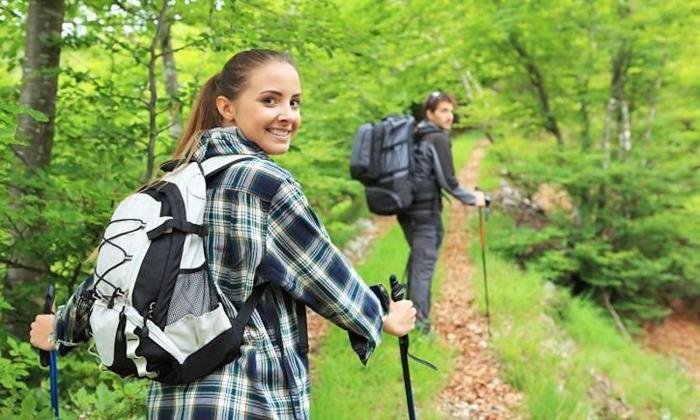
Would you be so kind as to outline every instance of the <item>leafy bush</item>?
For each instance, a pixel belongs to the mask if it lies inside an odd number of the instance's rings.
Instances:
[[[573,206],[570,210],[560,208],[549,213],[546,228],[510,228],[506,239],[497,241],[496,246],[507,254],[534,268],[556,283],[568,286],[577,293],[584,292],[600,300],[608,299],[621,314],[634,318],[658,318],[667,315],[667,301],[676,298],[690,298],[700,295],[700,263],[694,256],[700,251],[699,228],[700,212],[696,207],[688,205],[688,197],[693,197],[694,189],[700,182],[700,177],[687,160],[678,156],[680,150],[658,146],[634,151],[626,160],[614,160],[605,169],[602,153],[565,149],[542,149],[536,154],[523,156],[514,144],[497,147],[498,158],[509,167],[511,181],[522,191],[531,196],[541,184],[556,185],[564,191]]]

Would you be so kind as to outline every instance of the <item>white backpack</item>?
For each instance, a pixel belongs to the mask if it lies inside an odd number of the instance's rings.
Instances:
[[[268,284],[257,285],[248,300],[236,311],[210,276],[205,249],[206,227],[203,223],[207,197],[206,179],[239,161],[251,158],[231,155],[214,157],[201,163],[191,162],[166,175],[157,183],[145,187],[123,200],[115,211],[101,241],[94,274],[92,296],[94,300],[89,319],[90,328],[102,363],[109,369],[123,376],[135,375],[170,384],[186,383],[204,376],[238,356],[244,328]],[[164,168],[172,170],[176,162]]]

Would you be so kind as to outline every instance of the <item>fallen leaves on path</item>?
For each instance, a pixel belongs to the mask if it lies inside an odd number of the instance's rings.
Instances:
[[[450,213],[450,221],[441,256],[441,264],[445,272],[440,288],[440,298],[433,306],[432,314],[434,331],[460,352],[454,365],[452,374],[446,387],[439,396],[440,409],[446,417],[456,419],[512,419],[519,418],[517,411],[522,399],[521,395],[499,379],[499,365],[489,345],[488,328],[485,317],[475,311],[474,296],[471,284],[476,269],[469,257],[467,245],[471,242],[472,231],[465,230],[469,209],[454,199],[449,208]],[[486,142],[482,141],[473,152],[468,164],[460,174],[460,184],[468,188],[474,188],[479,166],[485,152]]]
[[[517,419],[522,396],[499,378],[499,366],[495,356],[489,346],[489,339],[485,317],[475,311],[471,281],[475,268],[467,253],[467,245],[471,240],[471,232],[464,230],[469,210],[453,199],[450,221],[441,256],[441,265],[447,269],[441,285],[440,299],[433,304],[432,324],[435,332],[452,347],[458,348],[460,353],[455,361],[450,379],[438,397],[438,405],[445,418],[460,419]],[[373,217],[372,222],[373,227],[365,230],[362,246],[349,245],[344,251],[354,264],[361,262],[372,241],[381,236],[395,223],[395,217]],[[320,341],[327,332],[329,323],[312,311],[308,311],[310,352],[314,353],[318,351]],[[472,154],[469,163],[460,175],[460,183],[470,188],[474,186],[479,164],[483,158],[487,142],[482,141]],[[355,253],[354,247],[362,250]],[[312,365],[312,377],[315,372]]]
[[[643,342],[647,347],[659,352],[667,355],[679,362],[683,368],[689,372],[694,378],[699,389],[700,387],[700,321],[699,317],[688,314],[673,314],[658,324],[648,324],[646,327],[646,334],[643,338]]]

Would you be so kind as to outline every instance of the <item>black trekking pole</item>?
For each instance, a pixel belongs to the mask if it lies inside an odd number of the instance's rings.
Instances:
[[[415,420],[415,412],[409,366],[408,355],[409,338],[407,334],[399,338],[400,353],[402,366],[405,389],[408,409],[409,419],[411,420]],[[392,301],[399,301],[404,299],[405,289],[403,285],[398,282],[395,275],[391,275],[390,278]]]
[[[55,419],[60,419],[58,397],[57,363],[57,350],[49,351],[40,350],[40,361],[42,366],[49,366],[50,378],[50,386],[51,404],[54,414]],[[53,284],[49,284],[45,298],[43,313],[46,314],[52,314],[55,296],[55,289]]]
[[[479,228],[481,249],[483,273],[483,278],[485,295],[486,311],[488,335],[491,337],[490,307],[489,300],[487,275],[486,258],[486,240],[485,223],[484,219],[488,220],[490,216],[490,198],[486,195],[485,198],[486,209],[483,211],[482,207],[478,207],[479,215]]]

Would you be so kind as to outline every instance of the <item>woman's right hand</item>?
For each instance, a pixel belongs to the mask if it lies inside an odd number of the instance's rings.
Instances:
[[[388,314],[384,320],[383,329],[386,333],[399,337],[406,335],[415,327],[416,315],[416,310],[411,300],[401,300],[399,301],[391,301]]]
[[[49,335],[53,330],[55,314],[41,314],[36,316],[35,320],[31,323],[30,340],[31,345],[45,351],[51,351],[55,349],[49,340]]]

